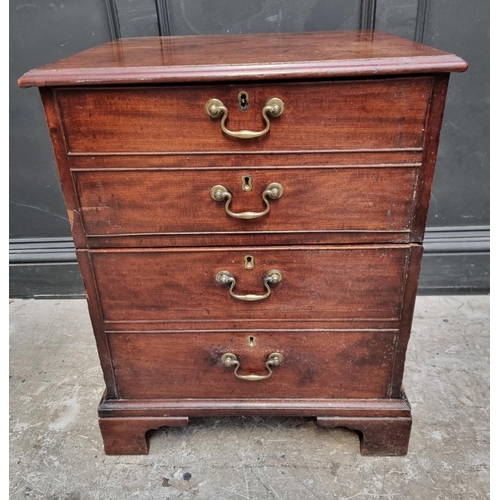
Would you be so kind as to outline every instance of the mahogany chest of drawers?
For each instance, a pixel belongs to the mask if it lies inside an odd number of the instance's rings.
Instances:
[[[314,416],[322,427],[348,427],[362,432],[362,454],[406,454],[411,426],[411,411],[402,389],[405,355],[410,333],[422,251],[423,238],[449,73],[466,70],[466,63],[457,56],[379,32],[322,33],[140,38],[111,42],[25,74],[19,85],[40,87],[89,306],[106,387],[98,412],[106,454],[147,454],[146,431],[164,426],[183,426],[191,416],[254,415]]]

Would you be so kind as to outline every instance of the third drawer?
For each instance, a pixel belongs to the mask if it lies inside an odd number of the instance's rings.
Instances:
[[[103,321],[109,323],[145,323],[154,322],[199,324],[201,329],[214,322],[236,325],[263,323],[267,328],[276,328],[287,322],[323,322],[345,320],[399,321],[402,311],[406,278],[413,249],[419,245],[368,245],[348,246],[331,246],[219,248],[117,249],[79,251],[81,262],[93,270],[84,274],[94,276]]]

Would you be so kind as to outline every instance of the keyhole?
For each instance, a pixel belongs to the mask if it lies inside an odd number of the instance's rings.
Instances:
[[[244,257],[244,265],[245,269],[253,269],[254,267],[254,260],[253,256],[249,255],[248,255]]]
[[[248,97],[248,93],[245,91],[241,91],[238,95],[238,104],[240,111],[244,111],[248,110],[249,106]]]
[[[248,346],[252,348],[253,347],[255,347],[256,343],[256,338],[254,336],[250,336],[246,339],[248,339]]]

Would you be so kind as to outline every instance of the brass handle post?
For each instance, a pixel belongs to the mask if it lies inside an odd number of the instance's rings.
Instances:
[[[224,366],[229,367],[234,367],[234,376],[240,379],[248,381],[258,381],[268,379],[273,373],[271,367],[275,367],[280,365],[284,359],[282,354],[278,353],[270,353],[265,364],[268,371],[266,375],[251,374],[247,375],[240,375],[238,371],[240,367],[240,363],[236,355],[232,353],[226,353],[222,355],[221,360]]]
[[[213,119],[216,119],[222,116],[221,123],[221,128],[224,133],[229,136],[241,139],[249,139],[261,137],[269,131],[270,127],[270,121],[268,115],[275,117],[279,117],[284,111],[284,104],[282,100],[278,98],[270,98],[262,110],[262,115],[266,124],[265,128],[261,131],[252,131],[248,130],[232,131],[228,130],[225,125],[228,115],[228,108],[218,99],[213,98],[206,103],[205,110],[209,117]]]

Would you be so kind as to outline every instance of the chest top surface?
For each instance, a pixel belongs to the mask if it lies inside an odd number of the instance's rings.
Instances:
[[[156,37],[120,39],[103,44],[72,56],[30,71],[19,79],[20,87],[47,86],[100,85],[225,81],[242,80],[272,80],[306,78],[351,77],[466,71],[467,63],[458,56],[383,32],[341,31],[328,32]]]

